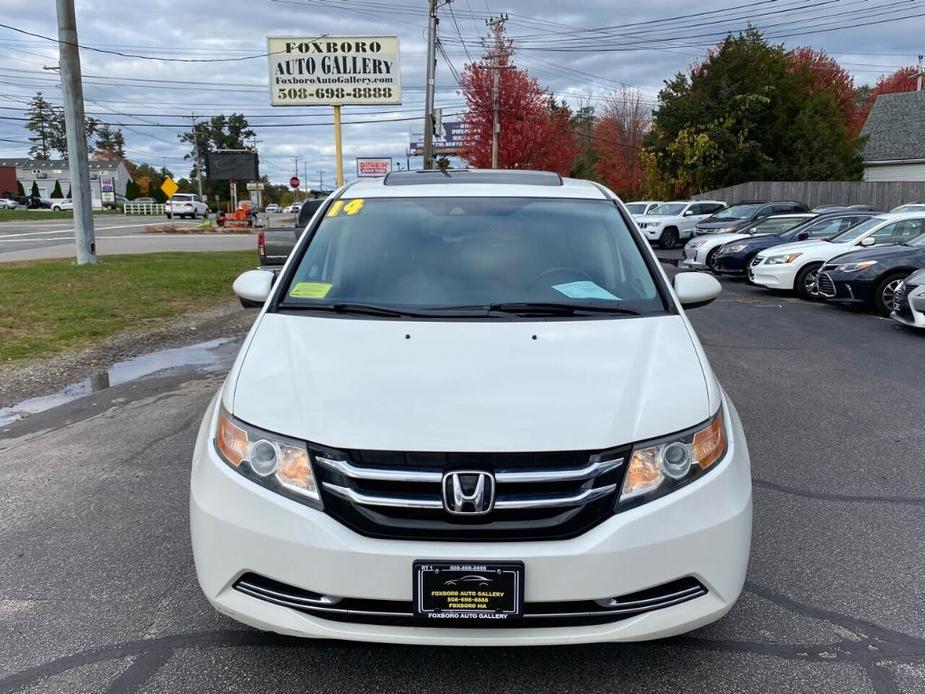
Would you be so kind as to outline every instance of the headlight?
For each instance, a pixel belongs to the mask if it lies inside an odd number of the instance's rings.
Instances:
[[[724,227],[717,230],[715,231],[718,233],[731,233],[737,231],[737,228],[733,226],[727,226],[729,227]]]
[[[838,265],[835,269],[840,272],[850,273],[855,272],[869,268],[877,264],[878,261],[863,261],[861,262],[849,263]]]
[[[788,264],[793,262],[803,254],[801,253],[791,253],[791,254],[772,256],[766,259],[765,263],[766,265],[783,264]]]
[[[707,242],[706,238],[701,240],[697,240],[689,242],[686,246],[688,248],[697,248],[705,244]]]
[[[644,503],[665,495],[697,479],[704,474],[726,454],[727,446],[723,410],[721,409],[705,424],[673,436],[640,444],[634,448],[624,479],[617,507],[618,510]]]
[[[732,253],[739,252],[746,249],[746,244],[734,244],[723,248],[721,252]]]
[[[214,438],[215,447],[221,458],[232,468],[257,484],[316,508],[322,507],[319,491],[305,444],[286,437],[257,429],[235,419],[221,406]]]

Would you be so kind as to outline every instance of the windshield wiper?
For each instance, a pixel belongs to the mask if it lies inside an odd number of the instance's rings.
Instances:
[[[615,306],[596,304],[578,304],[559,302],[504,302],[490,304],[486,307],[490,313],[507,313],[517,315],[536,315],[559,316],[601,314],[630,315],[641,315],[639,311],[632,309]]]
[[[326,311],[341,314],[353,314],[370,315],[388,317],[401,317],[417,315],[411,312],[393,309],[387,307],[370,304],[347,302],[337,302],[335,303],[299,304],[292,304],[284,305],[283,308],[288,309],[318,311]]]

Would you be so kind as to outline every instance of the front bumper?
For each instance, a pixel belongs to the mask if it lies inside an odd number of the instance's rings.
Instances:
[[[432,542],[376,539],[358,535],[322,512],[306,507],[249,482],[219,459],[211,442],[216,406],[213,401],[200,429],[193,459],[190,500],[192,542],[198,580],[205,595],[218,611],[257,628],[296,636],[428,645],[532,645],[647,640],[682,633],[721,618],[735,603],[744,583],[750,544],[752,511],[749,457],[741,425],[731,403],[726,402],[730,430],[728,454],[710,474],[665,497],[614,516],[580,536],[569,540],[521,542]],[[525,565],[525,603],[595,600],[632,593],[690,576],[707,588],[707,594],[689,601],[604,624],[537,628],[443,628],[333,621],[250,596],[232,587],[242,575],[251,572],[301,589],[337,597],[410,602],[412,598],[412,563],[417,559],[441,560],[522,561]]]
[[[685,247],[683,250],[683,256],[677,267],[683,270],[705,270],[710,269],[707,267],[706,258],[710,250],[702,246],[693,248]]]
[[[753,283],[773,289],[791,290],[794,288],[795,278],[799,268],[793,264],[767,265],[763,260],[759,265],[751,264],[748,269],[748,277]]]
[[[894,310],[891,315],[894,320],[908,326],[923,329],[925,329],[925,285],[918,285],[909,290],[906,296],[904,304],[901,310]]]
[[[718,253],[714,261],[712,270],[718,274],[737,276],[746,276],[747,273],[748,259],[745,255],[737,253],[728,253],[726,254]]]
[[[823,268],[817,276],[817,287],[820,297],[828,302],[849,305],[864,305],[871,302],[874,283],[873,279],[862,279],[856,274],[852,276]]]

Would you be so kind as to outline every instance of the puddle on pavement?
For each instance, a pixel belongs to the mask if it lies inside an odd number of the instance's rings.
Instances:
[[[168,370],[182,368],[205,372],[219,371],[230,367],[237,353],[239,345],[238,341],[231,338],[222,338],[183,347],[161,350],[137,356],[114,364],[105,371],[98,373],[51,394],[29,399],[8,407],[0,408],[0,428],[30,415],[46,411],[74,400],[111,387]]]

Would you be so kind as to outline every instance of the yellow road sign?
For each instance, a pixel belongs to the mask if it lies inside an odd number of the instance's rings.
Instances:
[[[179,187],[173,179],[169,177],[167,177],[161,186],[161,190],[165,193],[165,195],[169,198],[175,195],[179,188]]]

